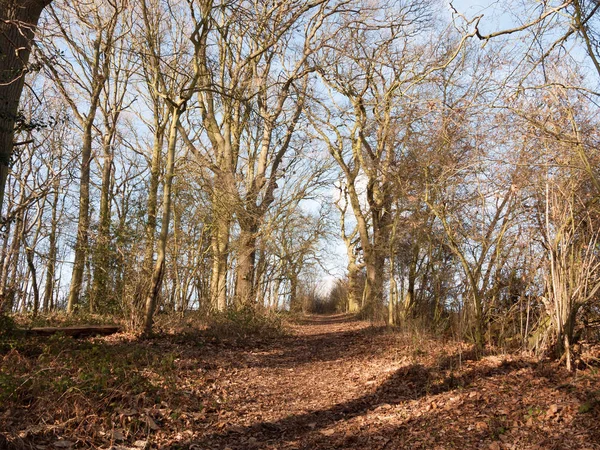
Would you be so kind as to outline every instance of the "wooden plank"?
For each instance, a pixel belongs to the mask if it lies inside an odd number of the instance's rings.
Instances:
[[[77,338],[78,337],[84,337],[98,335],[109,335],[121,331],[121,327],[108,325],[85,325],[81,326],[59,327],[38,327],[24,330],[25,333],[35,335],[48,336],[60,333]]]

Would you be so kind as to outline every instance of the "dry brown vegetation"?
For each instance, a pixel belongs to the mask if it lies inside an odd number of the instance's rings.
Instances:
[[[477,356],[467,344],[423,335],[404,333],[357,320],[347,315],[308,316],[286,326],[288,333],[264,337],[252,331],[241,339],[220,339],[213,333],[188,327],[186,333],[166,333],[146,341],[127,334],[78,340],[59,336],[48,339],[4,338],[0,374],[0,448],[59,448],[268,449],[394,449],[398,448],[567,449],[600,449],[600,435],[597,425],[600,414],[600,378],[589,357],[580,363],[581,369],[571,374],[553,362],[520,355],[488,354]]]

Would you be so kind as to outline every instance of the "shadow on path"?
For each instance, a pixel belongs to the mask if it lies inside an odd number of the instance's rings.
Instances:
[[[318,448],[337,448],[327,443],[327,438],[319,432],[333,426],[340,421],[348,421],[383,406],[387,407],[405,402],[467,386],[477,379],[508,373],[522,368],[526,364],[519,362],[504,362],[495,367],[483,366],[469,370],[458,376],[439,374],[450,368],[458,367],[460,360],[465,361],[475,355],[463,354],[440,358],[432,368],[417,364],[403,367],[396,371],[374,390],[352,400],[336,404],[330,407],[290,416],[274,421],[266,421],[245,427],[234,427],[206,435],[202,440],[188,443],[194,448],[229,448],[233,450],[251,448],[285,448],[285,443],[301,442],[302,446],[293,448],[316,448],[309,441],[317,439],[319,443]],[[352,348],[341,347],[335,350],[333,355],[328,353],[329,348],[328,341],[335,347],[345,340],[354,345],[364,337],[361,330],[345,334],[327,334],[315,336],[313,340],[308,340],[307,346],[318,345],[318,349],[313,349],[313,354],[306,356],[308,360],[326,360],[336,356],[346,355]],[[296,357],[283,361],[284,365],[302,364],[306,359]],[[276,366],[268,358],[260,364],[263,368]]]
[[[356,316],[351,314],[334,314],[332,315],[307,315],[297,320],[297,323],[301,325],[328,325],[349,323],[354,322],[358,322]]]

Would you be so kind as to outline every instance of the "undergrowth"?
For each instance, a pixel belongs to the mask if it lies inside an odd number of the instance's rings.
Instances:
[[[205,411],[219,410],[222,401],[220,392],[197,390],[194,385],[182,386],[182,370],[201,377],[204,369],[188,353],[197,346],[216,340],[229,340],[250,342],[286,334],[283,320],[277,315],[244,309],[209,315],[198,314],[164,317],[170,332],[148,340],[135,338],[131,333],[99,338],[75,339],[59,333],[49,337],[32,336],[13,332],[19,328],[44,325],[70,325],[82,321],[89,324],[92,318],[79,316],[72,322],[61,316],[32,319],[22,316],[15,318],[3,317],[0,326],[0,449],[7,444],[17,449],[29,442],[51,445],[65,435],[80,439],[106,443],[115,442],[115,437],[102,430],[118,430],[118,441],[131,443],[141,440],[149,442],[160,438],[157,434],[174,434],[190,427],[190,421],[201,420]],[[187,413],[182,415],[178,410],[184,407]]]
[[[211,337],[218,339],[226,339],[243,340],[249,338],[275,338],[287,334],[282,317],[276,313],[264,312],[259,312],[252,308],[243,308],[238,310],[230,310],[215,313],[208,318],[208,323],[207,334]]]
[[[0,350],[0,422],[5,431],[11,434],[12,429],[22,428],[24,423],[45,423],[44,427],[29,426],[25,437],[39,441],[54,442],[62,433],[92,437],[98,430],[110,430],[118,426],[125,440],[146,439],[151,431],[148,427],[150,410],[166,401],[172,404],[181,403],[183,394],[175,388],[177,377],[177,368],[174,363],[178,357],[176,350],[158,351],[154,345],[122,339],[110,341],[101,338],[79,340],[57,334],[48,338],[32,337],[22,337],[11,339],[9,347],[5,344]],[[97,436],[101,441],[111,436]],[[18,448],[18,443],[13,441],[12,445]]]
[[[22,328],[47,327],[62,327],[82,325],[120,325],[119,321],[114,315],[100,314],[93,314],[83,311],[79,311],[73,314],[68,314],[62,311],[48,313],[35,315],[29,314],[16,314],[11,317],[16,326]]]

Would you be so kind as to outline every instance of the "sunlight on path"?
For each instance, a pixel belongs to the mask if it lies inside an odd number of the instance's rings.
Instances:
[[[307,316],[292,327],[292,335],[265,347],[227,355],[228,362],[236,367],[235,376],[226,382],[234,393],[219,414],[218,431],[205,436],[197,448],[262,449],[279,449],[478,448],[498,450],[504,448],[547,448],[548,439],[569,440],[570,444],[561,448],[600,448],[594,429],[582,433],[581,418],[576,416],[578,402],[568,393],[549,386],[538,375],[533,362],[491,356],[478,361],[472,359],[466,347],[457,343],[437,341],[420,336],[408,336],[343,315]],[[544,420],[522,420],[533,402]]]

